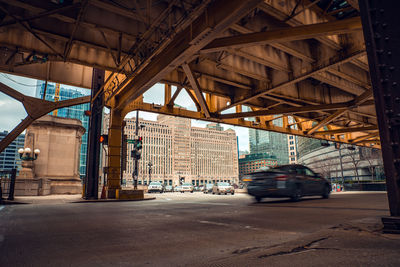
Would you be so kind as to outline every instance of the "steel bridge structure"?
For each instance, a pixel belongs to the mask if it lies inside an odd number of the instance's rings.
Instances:
[[[93,89],[91,97],[62,101],[55,103],[25,96],[1,83],[0,91],[22,102],[29,115],[0,144],[0,152],[34,120],[54,109],[91,101],[92,107],[105,105],[110,108],[109,148],[108,161],[109,175],[107,183],[108,196],[112,198],[120,187],[121,152],[121,131],[124,115],[135,110],[146,111],[296,135],[367,147],[382,148],[388,187],[390,209],[393,216],[400,216],[400,153],[399,148],[400,94],[397,85],[399,66],[398,30],[395,24],[396,16],[387,2],[364,0],[223,0],[47,0],[0,0],[0,71],[42,80]],[[164,83],[164,105],[143,102],[143,94],[156,83]],[[198,110],[193,112],[174,105],[174,101],[183,90],[187,92]],[[283,121],[282,127],[272,123],[278,119]],[[96,120],[91,122],[91,127],[96,127]],[[177,87],[173,94],[172,85]]]

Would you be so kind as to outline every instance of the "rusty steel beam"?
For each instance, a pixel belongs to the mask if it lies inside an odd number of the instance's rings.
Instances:
[[[363,136],[361,136],[350,141],[352,144],[356,144],[360,143],[365,142],[365,140],[379,136],[379,132],[375,132],[377,133],[368,134]]]
[[[149,63],[122,88],[120,88],[113,98],[109,101],[108,105],[120,110],[126,105],[141,95],[156,83],[162,79],[175,68],[187,61],[196,53],[214,39],[232,24],[255,8],[262,0],[255,0],[245,1],[237,0],[220,0],[212,3],[206,9],[193,23],[177,34],[169,44],[159,53],[153,57]]]
[[[307,134],[311,135],[312,134],[329,123],[343,114],[348,110],[346,109],[339,109],[339,110],[335,112],[331,115],[327,117],[321,121],[316,125],[309,130],[308,129]]]
[[[361,132],[377,130],[379,128],[376,126],[368,126],[366,127],[348,127],[340,129],[329,130],[325,131],[318,131],[313,134],[315,135],[329,135],[346,133],[353,132]]]
[[[283,114],[290,114],[303,113],[315,111],[324,111],[342,109],[351,107],[353,104],[350,102],[343,103],[328,104],[318,105],[313,105],[298,107],[291,107],[275,109],[262,110],[246,112],[219,115],[218,118],[223,119],[242,118],[258,116],[274,115]]]
[[[166,105],[168,106],[172,106],[173,105],[175,100],[181,91],[182,89],[183,88],[179,86],[178,88],[177,86],[177,88],[170,100]]]
[[[168,84],[164,84],[164,105],[166,105],[170,102],[172,95],[171,96],[172,86]]]
[[[184,88],[189,96],[192,100],[196,107],[197,111],[201,111],[202,109],[200,104],[199,103],[199,102],[196,97],[192,92],[190,89],[185,87],[186,88]]]
[[[201,51],[206,53],[219,51],[228,48],[243,47],[247,46],[262,45],[278,42],[285,42],[299,40],[309,39],[321,36],[341,34],[349,33],[362,30],[362,27],[360,17],[353,17],[355,18],[346,19],[330,22],[321,23],[287,28],[278,30],[273,30],[262,32],[244,34],[236,36],[219,38],[214,40],[204,48]]]
[[[197,100],[195,103],[198,102],[201,107],[201,110],[206,114],[204,115],[208,118],[211,116],[210,113],[209,109],[202,93],[201,90],[200,86],[192,71],[190,67],[187,63],[183,63],[182,67],[195,93]]]

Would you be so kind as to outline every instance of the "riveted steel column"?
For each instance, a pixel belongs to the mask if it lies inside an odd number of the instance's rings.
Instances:
[[[107,198],[116,198],[116,190],[121,188],[120,184],[121,162],[121,152],[122,134],[122,130],[123,118],[120,111],[111,108],[110,117],[110,121],[108,134],[109,138],[108,143],[108,170],[107,189],[106,187],[107,194]]]
[[[164,95],[164,105],[166,105],[170,102],[171,98],[171,93],[172,89],[170,84],[165,84]]]
[[[85,199],[98,199],[98,188],[99,170],[100,152],[101,148],[100,145],[99,140],[101,133],[102,115],[104,100],[102,96],[97,97],[92,103],[92,99],[101,88],[104,82],[105,72],[104,70],[97,69],[93,69],[92,81],[91,102],[91,109],[88,132],[87,164],[86,168],[85,189]]]
[[[398,1],[359,0],[364,35],[369,63],[370,73],[374,94],[377,117],[378,121],[387,188],[390,212],[391,216],[400,216],[400,149],[399,145],[400,141],[400,36],[400,29],[398,24],[399,10],[399,5]]]

